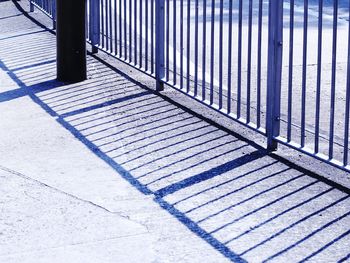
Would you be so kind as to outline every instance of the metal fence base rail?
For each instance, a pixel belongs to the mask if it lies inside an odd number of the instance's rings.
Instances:
[[[269,150],[276,150],[278,142],[349,172],[350,75],[350,22],[349,2],[345,3],[338,0],[325,1],[265,0],[200,0],[88,0],[87,22],[88,38],[95,52],[100,49],[152,77],[157,81],[157,90],[162,90],[165,84],[187,95],[232,119],[266,136]],[[53,0],[32,0],[31,2],[53,17]]]

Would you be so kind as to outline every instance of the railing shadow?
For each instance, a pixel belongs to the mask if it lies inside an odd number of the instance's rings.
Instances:
[[[28,96],[96,155],[107,163],[121,176],[145,195],[154,195],[154,201],[185,225],[190,230],[233,262],[259,262],[263,261],[292,262],[302,262],[308,260],[345,261],[349,259],[350,225],[350,190],[299,167],[279,157],[267,153],[263,148],[162,95],[157,93],[96,57],[88,56],[89,79],[83,83],[67,84],[55,81],[55,55],[53,42],[47,36],[47,32],[39,32],[31,40],[23,36],[0,40],[0,68],[18,85],[18,89],[7,90],[0,93],[0,103]],[[28,47],[40,47],[45,46],[46,55],[38,59],[36,53],[30,53]],[[26,44],[13,47],[25,39]],[[12,47],[11,52],[6,49]]]

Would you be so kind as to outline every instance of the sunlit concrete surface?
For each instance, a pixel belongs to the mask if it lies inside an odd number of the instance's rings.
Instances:
[[[297,262],[309,259],[313,262],[350,262],[350,209],[349,188],[296,165],[276,155],[269,155],[257,144],[225,128],[176,103],[188,101],[168,91],[162,96],[154,92],[154,81],[120,63],[116,63],[118,70],[110,66],[99,56],[88,56],[89,80],[75,84],[66,84],[55,81],[55,35],[42,25],[52,25],[43,15],[37,12],[24,15],[20,9],[28,10],[27,2],[0,1],[0,258],[0,262],[242,262]],[[327,168],[329,172],[346,177],[334,168]],[[201,108],[192,102],[190,109]]]

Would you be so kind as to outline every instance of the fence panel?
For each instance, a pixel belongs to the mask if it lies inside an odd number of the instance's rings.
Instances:
[[[214,0],[88,0],[88,39],[93,47],[93,51],[102,50],[140,70],[156,79],[158,90],[162,90],[162,84],[166,84],[206,105],[232,119],[268,137],[268,148],[273,150],[281,143],[350,172],[349,154],[350,82],[350,12],[350,0],[344,0]],[[54,18],[54,0],[30,0],[31,4],[37,6],[47,14]]]
[[[165,72],[166,70],[165,82],[169,85],[239,122],[261,133],[265,133],[267,64],[268,44],[268,19],[269,5],[267,1],[260,0],[256,1],[251,0],[243,1],[205,0],[201,1],[195,0],[167,0],[166,5]]]
[[[155,43],[156,39],[155,34],[155,0],[89,0],[89,13],[88,17],[90,18],[88,39],[96,47],[124,61],[141,70],[147,74],[155,77]]]
[[[282,64],[281,117],[280,123],[281,127],[279,136],[275,136],[275,140],[322,160],[349,171],[348,157],[349,153],[349,66],[349,1],[336,0],[328,1],[320,0],[314,1],[284,0],[284,24],[283,28],[284,44],[283,60]]]

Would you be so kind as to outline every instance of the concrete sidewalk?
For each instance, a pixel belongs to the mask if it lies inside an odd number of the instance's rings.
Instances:
[[[89,79],[81,83],[68,85],[55,81],[55,35],[22,13],[20,7],[29,10],[26,1],[16,5],[11,1],[1,1],[0,7],[0,262],[230,262],[261,262],[265,260],[277,262],[294,262],[309,259],[314,262],[350,262],[350,210],[349,189],[299,167],[277,156],[269,155],[259,146],[179,105],[166,97],[157,95],[152,88],[153,81],[118,62],[118,71],[96,56],[88,56]],[[43,24],[52,24],[38,12],[29,14]]]

